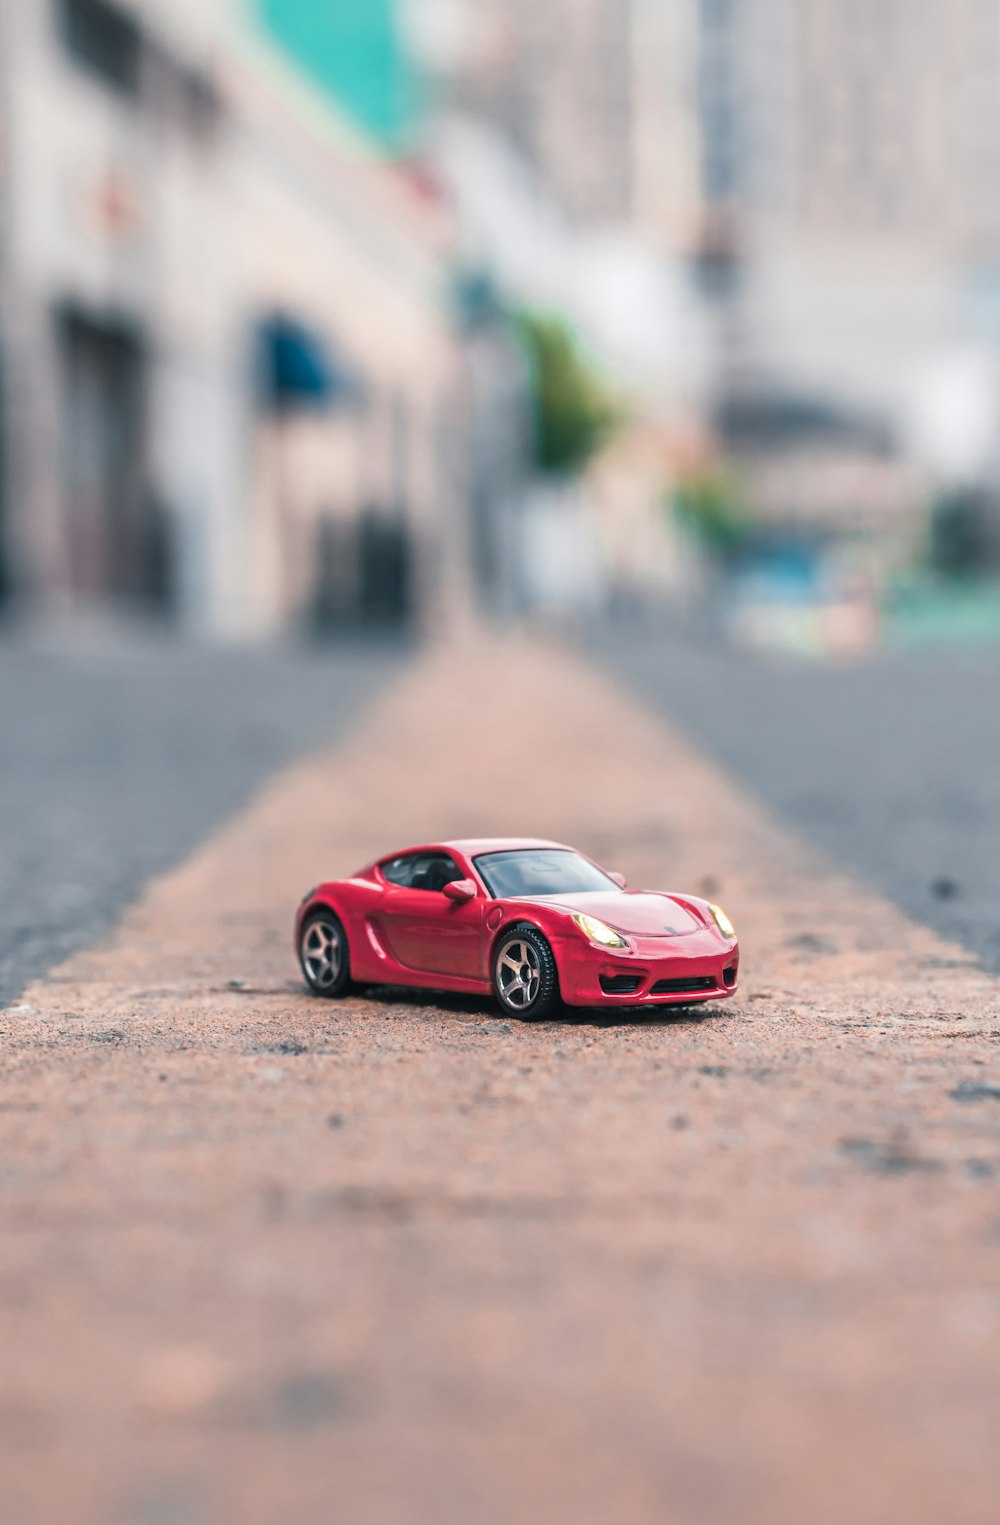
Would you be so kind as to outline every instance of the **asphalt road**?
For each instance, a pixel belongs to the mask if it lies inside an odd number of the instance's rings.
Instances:
[[[594,643],[607,667],[672,719],[804,839],[892,899],[909,914],[973,951],[987,969],[1000,972],[1000,650],[889,654],[861,666],[833,668],[761,660],[748,653],[694,642],[673,632],[605,631]]]
[[[389,643],[268,652],[187,646],[135,636],[127,641],[92,640],[74,647],[10,639],[0,645],[0,1003],[13,999],[26,981],[102,934],[149,878],[179,861],[245,800],[271,772],[300,752],[337,736],[401,662],[401,651]]]

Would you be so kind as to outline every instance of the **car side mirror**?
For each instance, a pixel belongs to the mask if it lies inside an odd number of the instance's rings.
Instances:
[[[447,883],[443,888],[443,895],[456,904],[466,903],[477,896],[477,887],[474,881],[470,879],[460,879]]]
[[[627,880],[625,876],[618,872],[610,872],[609,878],[623,890],[627,888]]]

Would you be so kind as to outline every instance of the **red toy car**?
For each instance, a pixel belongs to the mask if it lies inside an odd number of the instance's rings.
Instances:
[[[482,995],[491,989],[505,1012],[526,1020],[548,1017],[560,1002],[583,1007],[684,1005],[729,997],[737,988],[739,951],[734,928],[721,908],[696,897],[627,890],[622,876],[607,873],[582,854],[552,841],[484,838],[415,847],[379,860],[346,880],[326,883],[307,893],[296,917],[296,949],[309,989],[325,998],[344,995],[351,983],[411,986]]]

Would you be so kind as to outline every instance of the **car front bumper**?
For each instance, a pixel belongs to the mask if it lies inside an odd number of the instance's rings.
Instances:
[[[674,939],[666,952],[660,939],[651,957],[648,945],[619,953],[589,945],[566,946],[557,951],[562,999],[571,1006],[635,1006],[688,1005],[700,1002],[727,999],[738,990],[740,953],[738,943],[721,944],[713,935],[709,951],[701,935],[685,946],[687,939]]]

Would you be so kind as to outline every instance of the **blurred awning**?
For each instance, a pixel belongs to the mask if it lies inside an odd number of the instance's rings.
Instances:
[[[336,354],[321,334],[304,323],[286,314],[276,313],[264,319],[260,326],[262,389],[265,403],[275,411],[314,410],[322,411],[360,405],[365,399],[364,381],[344,357]]]

